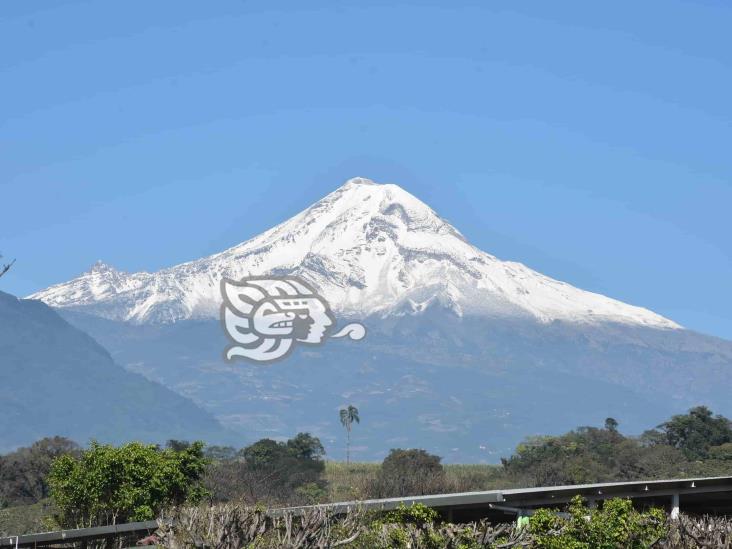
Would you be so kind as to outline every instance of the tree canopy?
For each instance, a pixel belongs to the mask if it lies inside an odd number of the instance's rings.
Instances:
[[[595,482],[697,476],[725,475],[732,472],[732,433],[729,420],[723,416],[713,414],[707,407],[694,407],[686,414],[676,415],[654,429],[645,432],[639,437],[624,436],[617,430],[618,425],[607,419],[604,428],[581,427],[560,436],[530,437],[517,446],[515,453],[509,458],[502,460],[508,484],[530,486],[577,484]]]
[[[665,434],[668,444],[681,450],[689,459],[702,459],[708,457],[710,448],[732,442],[732,428],[728,419],[720,415],[715,415],[706,406],[699,406],[691,409],[687,414],[673,416],[670,420],[659,426]]]
[[[284,442],[267,439],[262,439],[242,449],[233,457],[228,450],[216,449],[215,454],[222,457],[210,467],[206,480],[215,500],[222,501],[234,499],[243,499],[251,503],[259,502],[276,503],[310,503],[322,496],[325,483],[322,478],[325,465],[322,459],[326,452],[320,440],[308,433],[299,433],[294,437]]]
[[[57,457],[66,454],[76,455],[79,451],[79,447],[75,442],[63,437],[50,437],[39,440],[29,447],[19,449],[6,455],[0,457],[0,508],[13,505],[32,504],[49,496],[49,488],[46,480],[53,462]]]
[[[385,497],[407,495],[422,495],[441,491],[445,484],[445,474],[440,457],[429,453],[422,449],[392,449],[388,455],[383,461],[379,472],[375,488],[379,497]]]
[[[134,442],[118,447],[92,442],[89,449],[81,451],[79,456],[65,454],[54,461],[48,479],[52,497],[59,510],[57,520],[62,527],[84,527],[122,522],[148,520],[156,518],[165,506],[199,502],[206,493],[201,482],[207,460],[203,456],[203,443],[196,442],[179,451]]]

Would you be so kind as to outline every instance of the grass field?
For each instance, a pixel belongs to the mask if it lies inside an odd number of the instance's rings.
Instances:
[[[0,535],[19,535],[36,532],[41,532],[55,529],[51,518],[55,511],[52,503],[48,499],[35,504],[10,507],[0,510]]]
[[[325,478],[328,483],[328,500],[332,502],[339,501],[348,501],[367,497],[369,484],[374,480],[380,467],[380,463],[366,463],[360,462],[348,464],[341,462],[327,461],[325,471]],[[506,482],[502,474],[502,468],[496,465],[474,464],[463,465],[459,464],[444,465],[447,479],[448,491],[453,492],[488,490],[506,487]]]

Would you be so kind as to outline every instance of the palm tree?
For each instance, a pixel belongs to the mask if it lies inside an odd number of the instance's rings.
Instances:
[[[350,405],[346,408],[341,408],[339,413],[341,424],[347,429],[347,464],[350,464],[350,437],[352,424],[353,422],[360,423],[359,413],[357,407]]]

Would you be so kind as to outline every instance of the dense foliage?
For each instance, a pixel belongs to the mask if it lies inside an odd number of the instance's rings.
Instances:
[[[715,415],[707,408],[703,406],[692,408],[689,413],[684,415],[676,415],[660,426],[664,431],[667,443],[672,446],[679,449],[690,459],[704,459],[710,457],[710,451],[723,445],[732,443],[732,428],[728,419],[720,415]]]
[[[567,516],[561,516],[548,509],[541,509],[529,519],[529,528],[534,540],[534,546],[538,548],[555,549],[611,549],[615,548],[640,549],[649,547],[666,537],[666,514],[657,508],[645,513],[634,510],[631,500],[612,499],[605,502],[600,509],[587,509],[581,497],[576,497],[569,506]]]
[[[61,437],[53,437],[39,440],[29,447],[20,449],[0,457],[0,508],[11,506],[33,504],[49,496],[49,488],[47,482],[47,477],[53,461],[61,455],[78,453],[79,447],[71,440]]]
[[[206,476],[206,485],[211,492],[214,500],[219,502],[239,500],[251,503],[315,503],[325,496],[325,483],[323,479],[324,464],[323,459],[325,452],[320,440],[307,433],[300,433],[293,438],[285,442],[263,439],[234,453],[227,449],[217,448],[214,455],[219,458],[210,467]]]
[[[422,495],[444,491],[446,486],[444,469],[441,463],[441,458],[420,449],[392,449],[389,454],[383,461],[370,495],[374,497],[391,497],[403,495]]]
[[[92,442],[90,448],[81,452],[79,456],[65,454],[54,461],[48,479],[52,496],[58,508],[57,522],[64,527],[79,527],[155,519],[164,507],[199,502],[205,494],[201,481],[206,463],[200,442],[194,443],[179,451],[168,448],[163,450],[156,446],[131,443],[118,447]]]
[[[610,481],[698,476],[724,475],[732,472],[732,430],[729,419],[711,413],[706,407],[696,407],[687,414],[674,416],[668,421],[638,437],[625,437],[617,429],[617,422],[606,422],[605,428],[582,427],[561,436],[529,438],[518,446],[513,456],[502,461],[507,484],[525,486],[560,485]]]

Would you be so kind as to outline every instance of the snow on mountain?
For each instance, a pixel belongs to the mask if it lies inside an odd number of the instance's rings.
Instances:
[[[653,312],[577,288],[545,276],[517,262],[502,261],[470,245],[460,233],[425,204],[395,184],[378,184],[363,178],[354,178],[315,204],[285,222],[248,241],[211,256],[152,273],[124,273],[98,261],[89,271],[70,281],[47,288],[30,296],[55,307],[80,309],[110,319],[144,323],[168,323],[183,319],[218,317],[221,300],[218,282],[223,277],[238,279],[247,275],[286,274],[299,275],[321,290],[336,312],[349,316],[416,314],[436,303],[459,315],[524,316],[548,323],[555,320],[585,323],[614,322],[672,330],[681,326]]]

